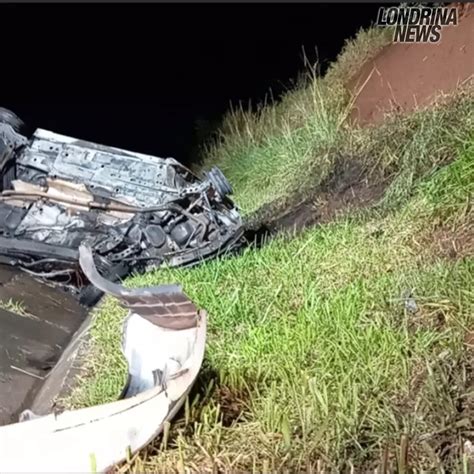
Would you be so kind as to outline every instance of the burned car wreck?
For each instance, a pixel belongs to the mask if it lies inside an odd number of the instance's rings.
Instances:
[[[82,242],[91,247],[99,269],[106,278],[116,281],[133,272],[140,272],[161,266],[189,266],[241,246],[243,227],[238,210],[229,197],[233,189],[216,166],[201,179],[173,158],[160,158],[84,141],[37,128],[30,138],[22,134],[22,122],[15,114],[5,109],[0,110],[0,263],[16,266],[33,275],[77,292],[85,304],[93,304],[96,297],[87,292],[92,289],[81,273],[78,263],[78,248]]]

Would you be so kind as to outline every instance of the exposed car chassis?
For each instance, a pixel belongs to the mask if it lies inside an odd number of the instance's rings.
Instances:
[[[216,166],[201,179],[171,157],[164,159],[80,140],[39,129],[29,139],[21,133],[21,122],[16,115],[5,109],[0,110],[0,263],[17,266],[29,273],[81,293],[84,303],[93,303],[95,298],[87,294],[88,286],[78,264],[78,247],[82,242],[92,248],[99,268],[106,278],[116,280],[134,272],[140,272],[161,266],[189,266],[240,246],[243,234],[242,222],[237,208],[229,198],[232,189],[220,170]]]

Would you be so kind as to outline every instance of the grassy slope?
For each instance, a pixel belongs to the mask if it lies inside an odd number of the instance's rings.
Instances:
[[[235,186],[237,200],[248,214],[276,198],[285,201],[296,185],[303,193],[330,173],[338,157],[360,160],[368,170],[379,170],[392,181],[380,206],[309,230],[295,238],[280,237],[259,250],[249,249],[239,258],[218,260],[191,270],[160,271],[130,279],[131,286],[180,281],[188,294],[210,313],[208,348],[199,386],[185,420],[175,422],[166,451],[159,441],[124,467],[152,471],[232,469],[265,469],[343,466],[377,467],[384,451],[392,462],[399,462],[403,435],[409,435],[410,464],[418,468],[454,464],[463,469],[462,445],[469,436],[469,419],[472,415],[472,355],[465,343],[473,322],[474,263],[472,259],[473,212],[470,201],[474,190],[473,93],[461,94],[451,102],[407,118],[395,118],[381,128],[360,130],[344,125],[349,103],[340,78],[354,67],[355,56],[386,40],[374,33],[364,34],[348,47],[326,79],[314,79],[286,97],[279,106],[267,108],[255,117],[241,111],[227,119],[224,140],[209,151],[207,164],[219,163]],[[125,380],[126,367],[120,355],[120,322],[124,314],[111,299],[106,301],[94,322],[92,354],[87,379],[69,401],[76,407],[115,399]],[[406,292],[412,290],[418,309],[412,314],[405,305]]]
[[[235,199],[245,214],[252,213],[263,205],[285,197],[302,187],[313,186],[324,179],[331,168],[331,154],[348,150],[354,138],[352,129],[345,122],[351,109],[351,100],[344,86],[350,72],[355,72],[367,60],[389,43],[391,31],[382,29],[361,30],[354,41],[348,41],[337,61],[329,69],[324,79],[318,77],[312,69],[300,77],[298,86],[284,95],[277,104],[263,105],[256,114],[240,108],[231,110],[224,119],[215,141],[204,149],[205,167],[217,164],[231,180],[235,190]]]

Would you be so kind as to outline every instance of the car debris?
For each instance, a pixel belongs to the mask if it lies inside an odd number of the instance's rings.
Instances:
[[[80,297],[85,304],[95,304],[98,295],[83,279],[78,267],[78,247],[81,242],[87,243],[92,249],[101,272],[109,279],[116,281],[133,272],[142,272],[161,266],[189,266],[239,247],[243,242],[243,227],[240,212],[230,198],[232,188],[219,168],[214,167],[201,179],[173,158],[161,158],[85,141],[38,128],[29,139],[22,134],[23,122],[11,111],[0,107],[0,263],[16,266],[33,275],[80,293]]]
[[[88,279],[102,290],[118,298],[120,302],[130,308],[123,324],[122,351],[128,365],[128,381],[118,401],[76,410],[38,414],[28,408],[22,411],[17,422],[0,427],[0,472],[105,472],[146,445],[162,431],[166,423],[174,417],[184,402],[199,373],[205,352],[207,316],[206,310],[197,308],[178,285],[164,285],[146,288],[130,289],[104,279],[96,269],[91,247],[79,246],[80,265]]]

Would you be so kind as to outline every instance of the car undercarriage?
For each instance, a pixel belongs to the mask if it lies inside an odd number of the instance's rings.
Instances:
[[[240,213],[229,197],[233,190],[220,170],[215,166],[201,179],[173,158],[160,158],[93,143],[39,129],[29,138],[21,133],[22,122],[15,114],[5,109],[0,110],[0,263],[15,266],[34,276],[77,293],[85,304],[94,304],[98,297],[81,272],[78,263],[78,246],[83,243],[91,247],[98,267],[104,276],[114,281],[133,273],[147,271],[160,266],[190,266],[239,247],[242,243],[243,229]]]

